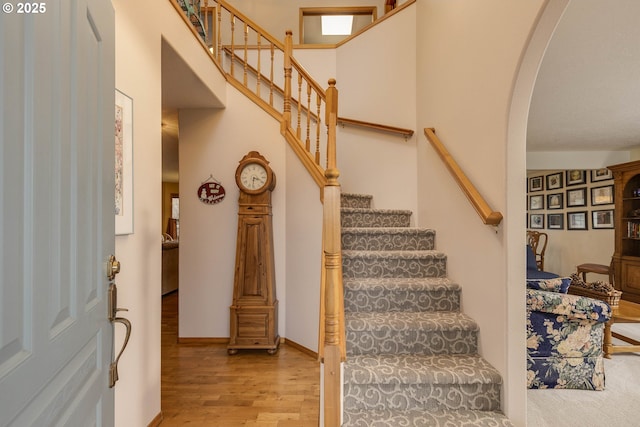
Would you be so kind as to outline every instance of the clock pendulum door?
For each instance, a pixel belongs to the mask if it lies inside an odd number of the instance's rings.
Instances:
[[[252,151],[241,160],[236,172],[236,182],[240,190],[239,201],[238,224],[233,300],[230,310],[230,339],[228,347],[228,354],[235,354],[240,349],[266,349],[269,354],[276,354],[280,340],[277,332],[278,322],[278,302],[276,297],[271,198],[271,194],[275,186],[275,175],[269,166],[269,162],[257,152]]]

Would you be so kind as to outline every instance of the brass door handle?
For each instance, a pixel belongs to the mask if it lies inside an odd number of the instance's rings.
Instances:
[[[109,320],[113,322],[116,319],[118,311],[128,311],[128,309],[122,308],[117,308],[117,287],[115,283],[110,283],[108,291],[108,316]]]
[[[109,381],[109,387],[112,388],[118,380],[118,372],[117,367],[119,360],[125,349],[128,343],[131,333],[132,328],[131,323],[128,319],[120,317],[116,317],[111,320],[115,327],[115,323],[121,323],[125,325],[126,329],[126,334],[124,342],[120,351],[114,361],[110,364]]]

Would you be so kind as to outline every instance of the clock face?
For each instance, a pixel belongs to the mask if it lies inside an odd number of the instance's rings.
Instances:
[[[240,181],[245,188],[249,190],[258,190],[265,186],[267,182],[268,175],[265,167],[258,163],[248,163],[242,170],[240,176]]]

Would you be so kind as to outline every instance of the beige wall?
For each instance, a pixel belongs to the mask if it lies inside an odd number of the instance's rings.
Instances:
[[[507,0],[488,0],[484,2],[427,0],[417,3],[417,127],[421,133],[418,146],[420,223],[437,229],[437,247],[447,253],[451,276],[461,284],[463,309],[480,324],[480,351],[504,376],[504,410],[517,426],[526,425],[524,306],[524,257],[519,254],[524,241],[525,228],[522,219],[525,215],[523,187],[526,173],[525,158],[526,116],[536,71],[546,43],[561,11],[548,23],[551,28],[528,55],[523,55],[546,1],[530,0],[515,3]],[[422,134],[424,127],[433,127],[458,163],[494,209],[505,213],[503,224],[497,229],[484,226]]]
[[[406,140],[402,137],[351,127],[340,127],[338,131],[338,159],[343,191],[374,195],[373,202],[375,208],[408,209],[413,211],[412,222],[417,223],[417,141],[419,137],[416,127],[416,82],[415,33],[416,29],[415,8],[415,5],[387,20],[338,48],[336,54],[336,76],[339,93],[339,116],[415,130],[414,136]]]
[[[161,245],[161,234],[158,228],[162,221],[161,210],[161,120],[162,100],[161,77],[161,41],[163,36],[175,46],[192,66],[203,83],[224,98],[225,82],[198,43],[193,43],[193,36],[168,1],[145,0],[141,1],[113,0],[116,16],[116,88],[133,98],[134,234],[116,237],[116,255],[123,265],[117,278],[119,306],[129,310],[124,316],[131,320],[133,332],[127,348],[120,360],[119,379],[115,392],[115,420],[117,426],[147,426],[160,412]],[[116,348],[121,345],[123,334],[121,328],[116,328]]]

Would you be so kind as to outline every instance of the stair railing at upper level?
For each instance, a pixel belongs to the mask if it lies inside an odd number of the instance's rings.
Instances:
[[[284,43],[280,42],[223,0],[203,0],[202,26],[206,35],[203,40],[209,45],[210,53],[230,83],[280,122],[282,134],[320,188],[323,201],[323,228],[319,336],[318,356],[324,363],[324,425],[329,426],[339,426],[342,408],[341,393],[341,363],[346,358],[341,251],[340,196],[339,174],[336,157],[336,129],[338,117],[338,92],[334,78],[330,80],[326,92],[293,57],[292,31],[287,31]],[[177,0],[170,0],[180,11]]]
[[[425,128],[424,133],[444,163],[480,217],[484,224],[494,226],[498,226],[503,219],[503,215],[499,212],[493,211],[479,192],[467,177],[440,140],[436,135],[434,128]]]

